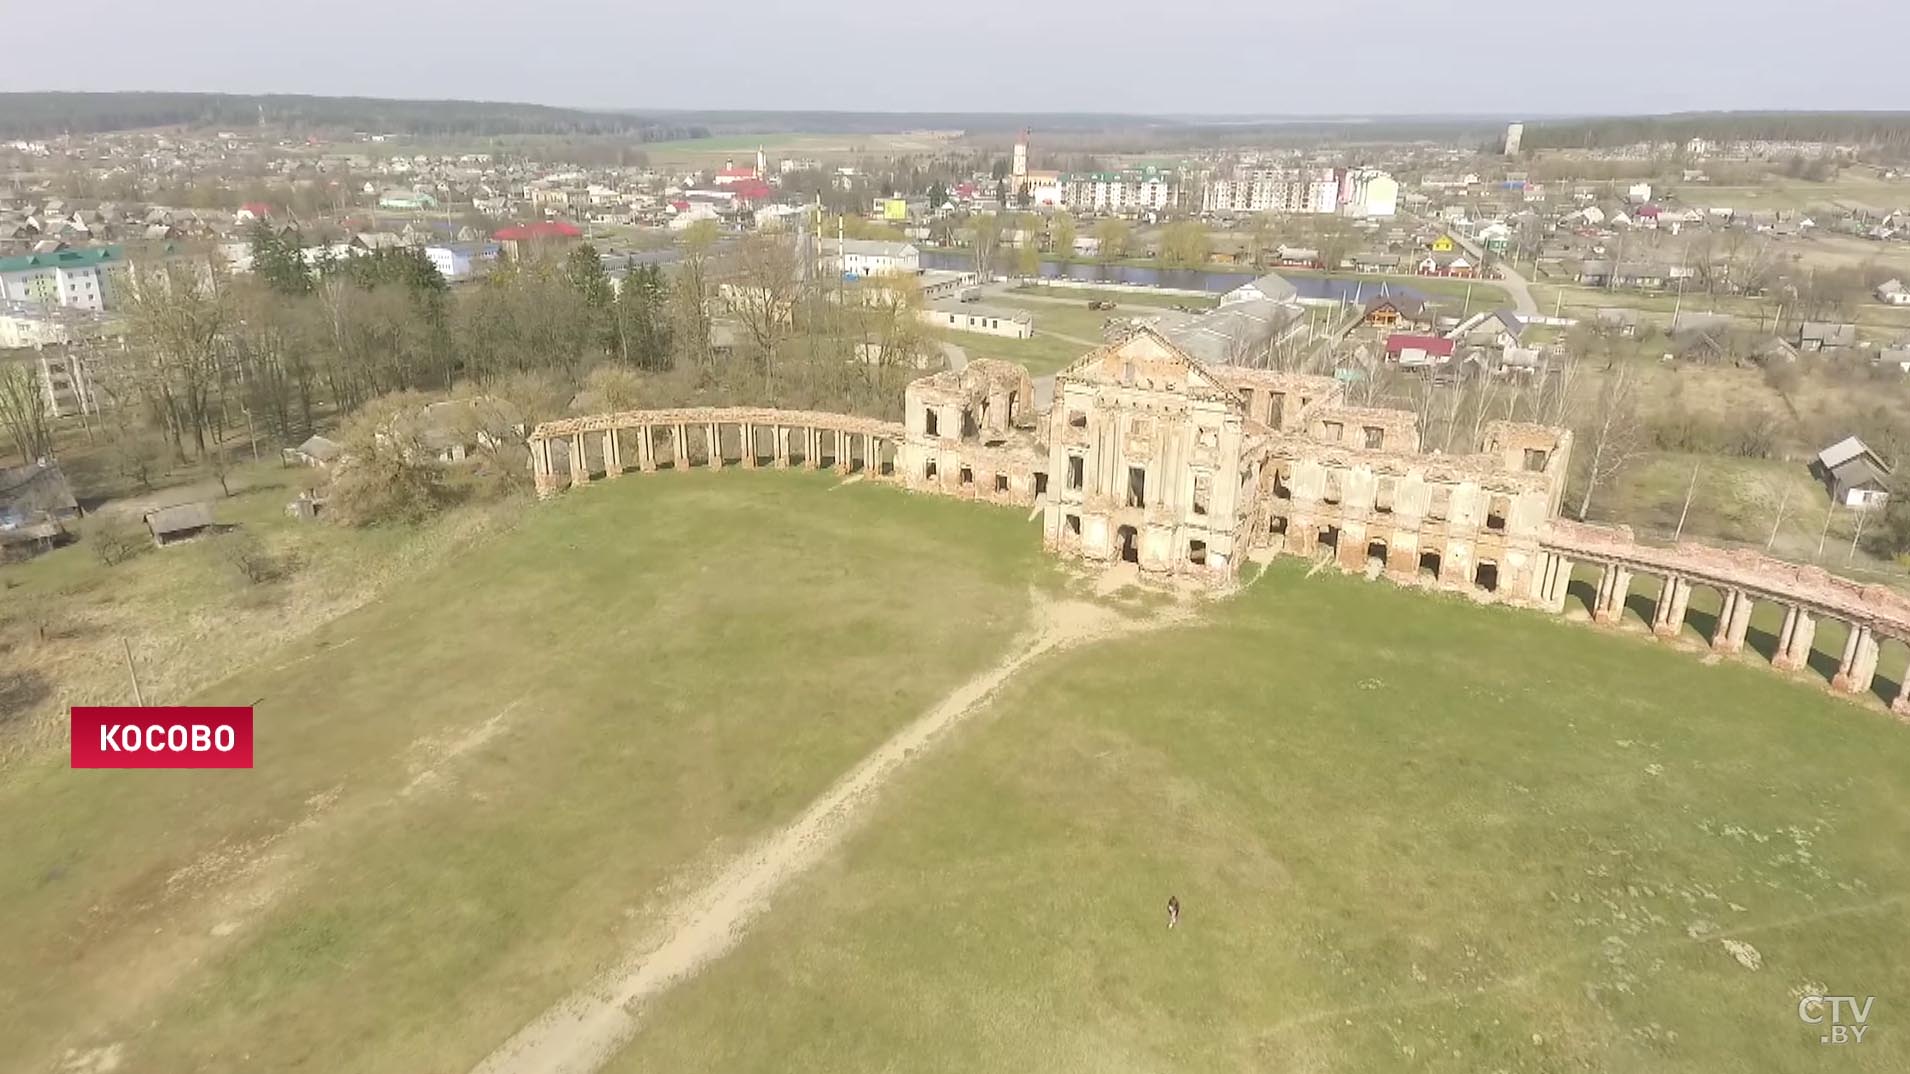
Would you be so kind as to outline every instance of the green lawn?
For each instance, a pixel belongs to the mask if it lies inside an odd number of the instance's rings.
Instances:
[[[799,884],[731,955],[647,1009],[642,1030],[611,1071],[1293,1070],[1298,1071],[1898,1071],[1910,1066],[1910,1037],[1885,1005],[1910,992],[1910,813],[1903,796],[1910,732],[1883,716],[1733,660],[1713,667],[1668,646],[1522,612],[1411,593],[1286,563],[1200,624],[1066,654],[1026,674],[944,754],[892,790],[884,816]],[[1865,1044],[1826,1049],[1795,1012],[1804,990],[1879,996]],[[1722,940],[1754,947],[1762,968],[1745,969]],[[1186,908],[1180,929],[1164,928],[1169,893]]]
[[[962,347],[970,359],[987,358],[1014,362],[1025,366],[1034,377],[1053,373],[1070,364],[1090,349],[1074,341],[1043,333],[1041,317],[1037,314],[1034,337],[1025,340],[1000,337],[980,333],[940,330],[935,333],[938,337]]]
[[[8,1070],[54,1070],[65,1050],[121,1046],[123,1070],[461,1071],[651,928],[669,889],[794,812],[892,731],[997,657],[1026,617],[1030,581],[1052,577],[1024,514],[862,485],[840,487],[832,474],[744,472],[623,478],[536,507],[516,526],[196,696],[196,701],[256,704],[260,743],[252,772],[70,772],[58,753],[0,776],[0,1053]]]

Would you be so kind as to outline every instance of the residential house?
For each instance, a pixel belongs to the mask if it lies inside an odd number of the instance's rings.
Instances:
[[[1797,344],[1800,349],[1806,352],[1818,352],[1828,348],[1838,348],[1854,346],[1856,342],[1856,326],[1851,323],[1805,321],[1799,326]]]
[[[1855,436],[1850,436],[1826,448],[1817,455],[1811,466],[1812,473],[1825,484],[1834,502],[1851,508],[1868,508],[1882,505],[1888,499],[1888,481],[1893,469]]]
[[[918,315],[922,321],[933,326],[1026,340],[1034,335],[1033,319],[1026,311],[1011,309],[980,306],[972,303],[945,302],[933,305],[920,311]]]
[[[19,467],[0,467],[0,559],[29,556],[73,539],[72,524],[82,512],[58,463],[42,459]]]
[[[1375,296],[1366,302],[1360,323],[1367,326],[1388,329],[1402,328],[1410,330],[1429,331],[1434,324],[1434,317],[1427,303],[1417,298],[1386,296]]]
[[[1900,306],[1910,305],[1910,288],[1906,288],[1901,280],[1893,278],[1879,285],[1875,290],[1877,300],[1886,304]]]
[[[1451,361],[1455,347],[1454,340],[1430,335],[1408,334],[1399,333],[1388,336],[1385,342],[1385,352],[1388,360],[1394,361],[1407,368],[1441,365]]]

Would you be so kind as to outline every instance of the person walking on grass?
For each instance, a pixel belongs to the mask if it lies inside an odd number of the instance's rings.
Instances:
[[[1176,927],[1180,916],[1180,904],[1177,896],[1171,895],[1167,902],[1168,928],[1171,930]]]

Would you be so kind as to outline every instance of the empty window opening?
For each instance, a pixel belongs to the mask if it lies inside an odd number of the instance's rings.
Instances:
[[[1212,477],[1206,474],[1196,474],[1194,483],[1192,509],[1194,514],[1204,516],[1209,513],[1209,503],[1211,495]]]
[[[1199,540],[1191,540],[1189,544],[1188,557],[1189,565],[1204,566],[1207,562],[1207,546],[1205,541]]]
[[[1291,498],[1292,494],[1289,483],[1290,475],[1286,467],[1279,467],[1274,472],[1272,491],[1275,498],[1285,500]]]
[[[1341,475],[1336,471],[1328,471],[1325,478],[1322,496],[1324,502],[1330,504],[1340,504],[1342,497],[1342,482]]]
[[[1382,568],[1386,565],[1388,557],[1388,549],[1386,543],[1380,540],[1369,541],[1367,549],[1367,559]]]
[[[1274,515],[1269,517],[1268,530],[1269,534],[1276,535],[1284,535],[1287,531],[1288,519],[1282,515]]]
[[[1134,563],[1138,564],[1139,556],[1137,530],[1131,526],[1120,526],[1117,531],[1117,544],[1120,559],[1124,562]]]
[[[1037,496],[1044,495],[1047,491],[1048,475],[1044,472],[1038,472],[1034,474],[1034,491]]]
[[[1087,427],[1087,414],[1083,411],[1075,410],[1069,412],[1068,419],[1068,423],[1071,428],[1084,429]]]
[[[1435,580],[1439,577],[1441,569],[1441,557],[1438,552],[1428,551],[1420,553],[1418,563],[1418,570],[1423,575],[1429,576]]]
[[[1546,467],[1548,460],[1548,454],[1545,450],[1527,448],[1524,452],[1524,470],[1541,473]]]
[[[939,416],[932,408],[925,411],[925,434],[932,437],[939,435]]]
[[[962,415],[962,438],[972,438],[978,435],[979,429],[976,418],[972,410],[964,408]]]
[[[1343,434],[1343,423],[1328,421],[1322,423],[1323,437],[1330,441],[1339,441]]]
[[[1489,504],[1486,525],[1487,530],[1503,532],[1507,526],[1507,519],[1510,509],[1510,502],[1508,497],[1502,496],[1493,496]]]
[[[1003,474],[996,474],[994,480],[994,491],[998,493],[1008,493],[1010,486],[1009,476]]]
[[[1065,516],[1065,531],[1069,536],[1079,537],[1081,533],[1081,520],[1080,515],[1070,514]]]
[[[1122,379],[1124,384],[1133,384],[1135,377],[1135,364],[1131,361],[1125,361],[1123,367]]]
[[[1384,439],[1384,433],[1383,428],[1375,426],[1363,426],[1364,446],[1366,450],[1378,450],[1382,448]]]
[[[938,473],[937,464],[933,461],[929,461],[925,463],[924,475],[924,479],[930,481],[936,480]]]
[[[958,478],[960,484],[965,486],[973,483],[973,472],[970,467],[964,466],[960,468]]]
[[[1082,490],[1084,479],[1084,459],[1079,456],[1071,456],[1068,460],[1067,485],[1068,490]]]
[[[1488,561],[1479,563],[1475,569],[1474,583],[1480,589],[1489,592],[1496,592],[1498,585],[1498,570],[1496,564]]]
[[[1145,506],[1146,480],[1145,469],[1140,467],[1128,467],[1128,473],[1126,507],[1137,508]]]
[[[1340,532],[1337,526],[1324,526],[1317,533],[1317,543],[1322,547],[1336,552]]]
[[[1391,513],[1394,508],[1394,501],[1397,483],[1397,479],[1390,477],[1382,477],[1377,480],[1374,504],[1374,511],[1381,513]]]
[[[1273,427],[1278,428],[1282,426],[1285,407],[1285,393],[1275,392],[1272,397],[1269,420]]]

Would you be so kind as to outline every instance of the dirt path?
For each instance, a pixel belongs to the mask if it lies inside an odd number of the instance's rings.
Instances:
[[[1163,624],[1179,617],[1172,613],[1146,620],[1125,619],[1113,611],[1087,602],[1036,600],[1037,624],[1001,662],[964,684],[881,745],[808,806],[795,820],[731,862],[715,879],[685,900],[686,910],[624,964],[535,1019],[474,1068],[474,1074],[589,1074],[607,1062],[635,1033],[643,1005],[736,945],[748,924],[765,910],[773,896],[814,864],[866,815],[878,791],[920,752],[976,711],[1008,680],[1044,654],[1082,643]]]

